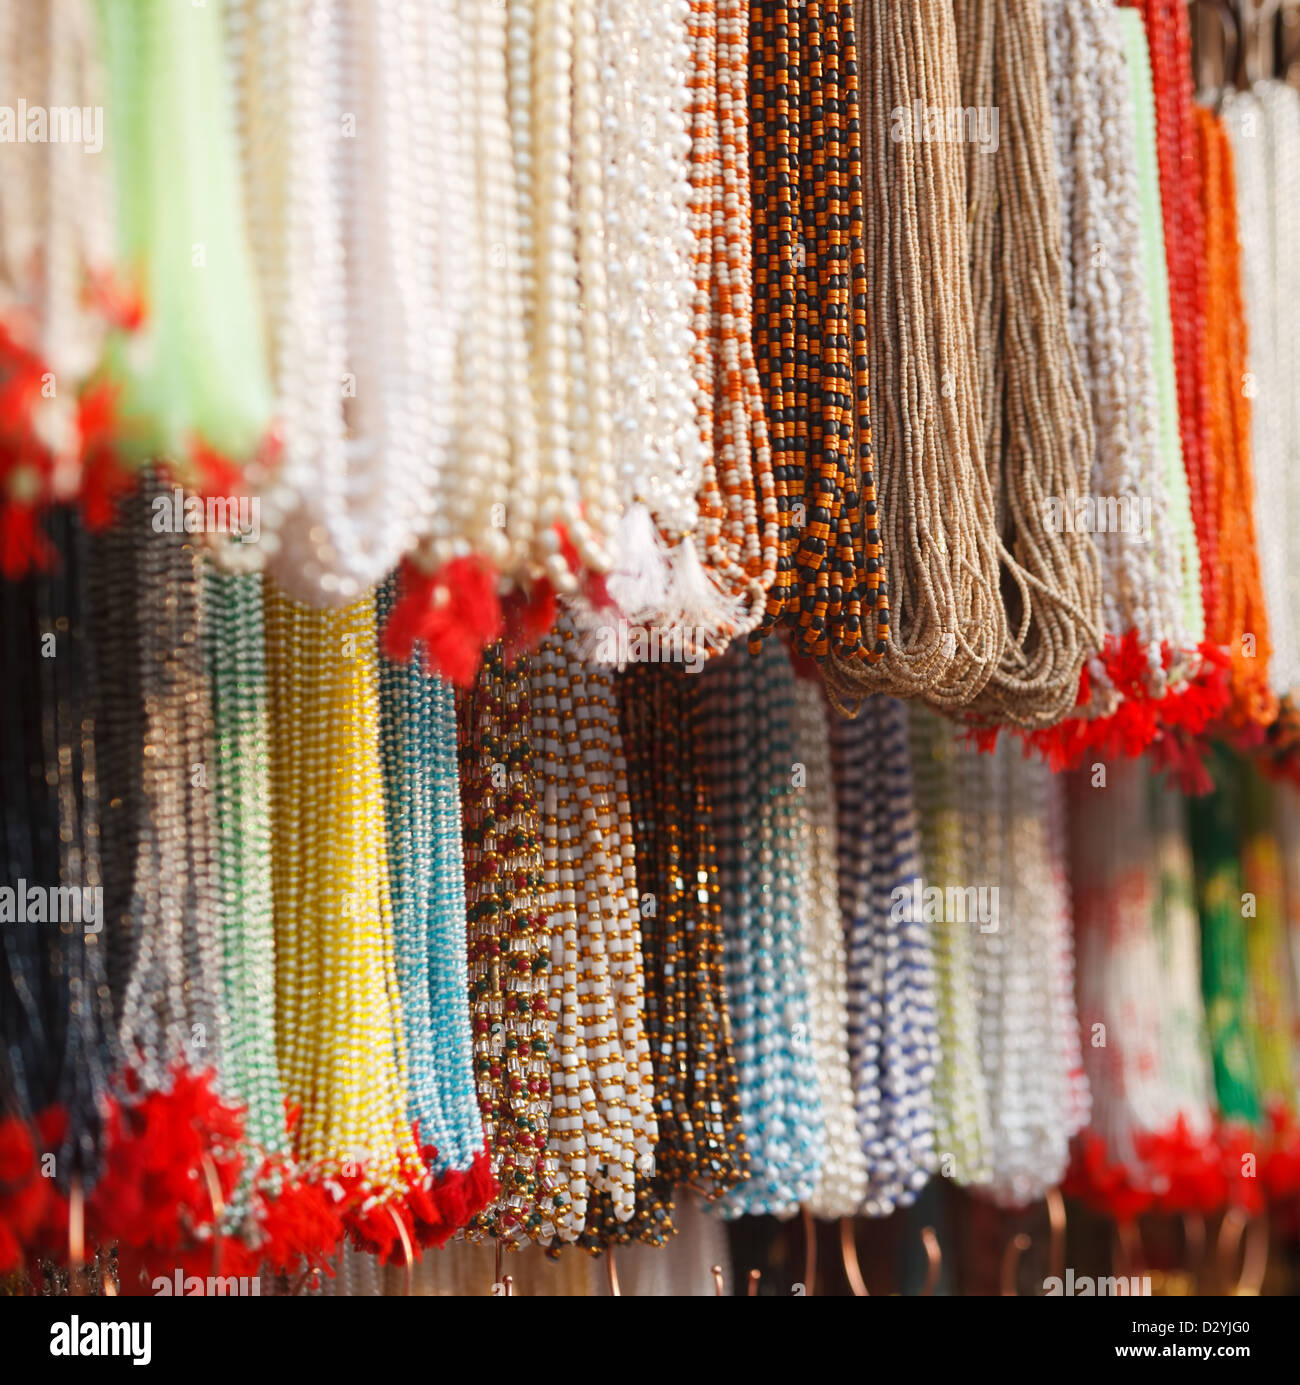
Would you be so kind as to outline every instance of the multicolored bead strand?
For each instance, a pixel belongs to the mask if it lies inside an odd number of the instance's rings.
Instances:
[[[551,1095],[550,977],[551,925],[535,790],[528,661],[508,665],[499,645],[487,649],[475,688],[457,698],[468,943],[468,974],[476,1088],[494,1175],[501,1189],[499,1200],[471,1223],[467,1233],[473,1240],[489,1234],[510,1245],[550,1236],[564,1197],[559,1185],[558,1158],[548,1143]]]
[[[581,659],[579,635],[571,619],[563,618],[535,655],[531,675],[532,725],[545,876],[553,933],[550,1006],[552,1053],[550,1144],[557,1154],[564,1202],[555,1208],[555,1239],[561,1244],[578,1239],[585,1226],[589,1198],[602,1193],[611,1200],[615,1221],[627,1221],[636,1213],[636,1174],[652,1175],[658,1132],[654,1107],[653,1072],[645,1026],[645,990],[633,840],[628,815],[627,775],[610,676]]]

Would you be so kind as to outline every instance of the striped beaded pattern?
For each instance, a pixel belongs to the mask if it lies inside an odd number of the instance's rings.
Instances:
[[[736,649],[704,670],[702,688],[717,841],[727,987],[743,1127],[751,1177],[714,1206],[726,1217],[763,1213],[787,1215],[812,1196],[825,1155],[825,1127],[813,1056],[807,991],[803,971],[803,919],[809,844],[806,805],[795,786],[794,675],[783,643],[766,640],[756,658]]]
[[[389,874],[408,1065],[408,1108],[433,1173],[468,1169],[483,1147],[483,1130],[473,1078],[467,962],[466,911],[454,692],[449,684],[426,669],[423,650],[417,650],[407,665],[396,665],[381,657],[381,739],[384,763]],[[394,582],[391,578],[379,592],[379,618],[385,619],[394,599]]]

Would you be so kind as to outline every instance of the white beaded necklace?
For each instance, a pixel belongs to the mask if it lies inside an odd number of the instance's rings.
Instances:
[[[691,208],[688,76],[692,69],[687,0],[651,0],[633,7],[622,0],[595,0],[602,59],[599,71],[599,113],[603,168],[603,252],[607,275],[610,353],[622,367],[612,375],[610,393],[613,458],[622,510],[609,592],[628,619],[645,622],[672,616],[672,580],[663,543],[671,547],[696,529],[703,459],[694,371],[694,236]]]
[[[1089,478],[1092,495],[1135,507],[1150,502],[1150,526],[1143,533],[1103,531],[1096,535],[1103,571],[1103,610],[1106,632],[1117,639],[1134,629],[1145,654],[1152,694],[1163,693],[1162,645],[1190,650],[1192,632],[1182,629],[1178,557],[1159,442],[1151,315],[1142,257],[1134,121],[1129,81],[1115,11],[1108,4],[1045,0],[1044,27],[1062,209],[1063,263],[1070,306],[1070,326],[1092,405],[1096,444]],[[1078,99],[1078,83],[1087,80],[1089,100]],[[1094,680],[1105,684],[1100,662],[1093,661]]]
[[[460,48],[449,0],[410,9],[395,1],[321,0],[291,7],[241,0],[241,22],[232,26],[231,49],[238,74],[251,238],[269,320],[284,452],[275,499],[284,512],[269,546],[276,579],[294,597],[316,606],[345,604],[382,578],[419,537],[432,533],[446,480],[455,340],[463,315],[461,245],[467,229],[454,119]]]
[[[1300,414],[1293,382],[1300,367],[1300,327],[1293,309],[1300,287],[1300,258],[1296,233],[1300,215],[1300,95],[1282,82],[1262,81],[1246,92],[1231,92],[1224,97],[1223,112],[1235,159],[1250,374],[1253,378],[1251,456],[1255,472],[1255,519],[1272,649],[1270,672],[1273,688],[1280,693],[1300,689],[1300,578],[1295,569],[1300,556],[1300,483],[1294,473],[1300,442]]]
[[[812,1050],[826,1127],[826,1153],[809,1206],[817,1216],[831,1220],[855,1215],[868,1193],[867,1163],[860,1139],[849,1060],[848,963],[838,890],[839,846],[827,706],[820,682],[799,677],[795,685],[796,754],[804,772],[804,792],[809,820],[809,868],[803,877],[803,953],[807,979]],[[866,831],[866,823],[845,823],[848,832]]]

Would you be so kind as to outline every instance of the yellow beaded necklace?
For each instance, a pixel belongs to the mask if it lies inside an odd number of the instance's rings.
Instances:
[[[299,605],[267,582],[266,621],[271,735],[272,855],[277,963],[277,1037],[282,1077],[293,1114],[295,1154],[338,1197],[345,1220],[358,1243],[388,1254],[404,1236],[407,1195],[426,1180],[406,1111],[406,1067],[388,882],[379,726],[379,687],[373,594],[340,610],[316,611]]]

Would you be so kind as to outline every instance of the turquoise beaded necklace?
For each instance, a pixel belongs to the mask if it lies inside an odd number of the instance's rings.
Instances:
[[[389,870],[408,1068],[408,1108],[431,1172],[441,1181],[450,1172],[464,1173],[486,1160],[483,1127],[475,1088],[470,1020],[464,873],[454,691],[450,684],[428,671],[424,649],[417,648],[406,665],[381,659],[381,746],[384,768]],[[392,578],[379,591],[378,616],[382,625],[396,600]]]
[[[737,650],[714,662],[701,674],[716,828],[727,985],[745,1145],[750,1157],[750,1178],[714,1205],[726,1218],[752,1214],[791,1215],[812,1196],[825,1154],[825,1127],[811,1039],[801,910],[810,847],[808,816],[798,777],[794,714],[796,694],[790,657],[781,641],[768,640],[752,658]]]

